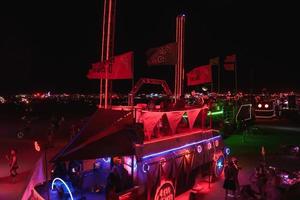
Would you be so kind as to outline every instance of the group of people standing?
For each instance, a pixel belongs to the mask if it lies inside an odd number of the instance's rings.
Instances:
[[[254,170],[254,175],[250,177],[252,183],[247,185],[240,187],[239,178],[239,172],[241,168],[238,163],[237,159],[234,158],[229,160],[224,170],[225,179],[224,182],[223,187],[225,190],[225,200],[230,198],[231,199],[239,199],[240,196],[242,200],[243,199],[260,199],[277,200],[281,199],[282,195],[280,190],[278,186],[280,182],[280,180],[274,171],[266,168],[266,164],[262,161]]]

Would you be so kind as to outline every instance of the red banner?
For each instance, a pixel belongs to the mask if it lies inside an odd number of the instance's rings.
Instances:
[[[235,70],[236,60],[237,62],[236,58],[236,54],[231,54],[233,55],[229,55],[225,57],[224,62],[224,69],[228,71],[233,71]]]
[[[133,52],[128,52],[123,54],[115,56],[111,61],[100,62],[92,64],[92,70],[91,68],[86,76],[90,79],[105,79],[106,77],[106,70],[108,70],[107,77],[109,79],[132,79],[133,77]]]
[[[175,42],[173,43],[169,43],[165,45],[158,47],[149,49],[146,53],[147,59],[147,64],[148,66],[159,65],[175,65],[177,62],[177,43]]]
[[[235,64],[233,63],[224,63],[224,69],[228,71],[234,71],[235,67]]]
[[[225,57],[224,62],[225,63],[235,63],[236,61],[236,54],[231,54],[233,55],[229,55]]]
[[[212,78],[211,65],[206,65],[204,66],[200,66],[195,68],[187,74],[187,84],[188,86],[197,85],[208,83],[212,82]]]

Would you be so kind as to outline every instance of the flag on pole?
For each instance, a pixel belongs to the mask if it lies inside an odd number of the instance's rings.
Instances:
[[[102,78],[103,74],[105,74],[105,70],[108,68],[108,64],[110,64],[106,61],[102,62],[100,62],[94,63],[92,64],[92,68],[88,71],[87,78],[90,79],[98,79]]]
[[[220,57],[216,57],[209,59],[209,64],[213,66],[215,65],[218,66],[220,65]]]
[[[234,71],[235,67],[235,64],[233,63],[224,63],[224,69],[227,71]]]
[[[173,65],[177,64],[177,43],[175,42],[171,43],[169,43],[159,47],[149,49],[146,53],[147,60],[147,64],[148,66],[161,65]]]
[[[132,51],[119,55],[115,56],[111,61],[98,62],[93,64],[87,75],[88,79],[105,79],[106,77],[106,70],[108,70],[111,66],[111,71],[108,71],[107,76],[108,79],[132,79],[133,77],[133,53]]]
[[[197,85],[208,83],[210,83],[212,82],[212,78],[211,65],[203,65],[205,66],[200,66],[195,68],[188,73],[187,74],[187,84],[188,86]]]
[[[229,55],[225,57],[224,62],[224,69],[227,71],[234,71],[236,66],[236,54],[231,54],[233,55]]]
[[[225,63],[235,63],[236,61],[236,54],[231,54],[233,55],[229,55],[225,57],[224,62]]]

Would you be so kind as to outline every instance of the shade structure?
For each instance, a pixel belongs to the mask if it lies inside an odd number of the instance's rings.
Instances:
[[[102,157],[107,157],[119,155],[130,155],[134,154],[134,143],[141,143],[143,140],[143,132],[138,129],[134,124],[132,112],[128,111],[113,110],[109,110],[99,109],[91,118],[84,128],[77,135],[67,146],[52,159],[52,161],[69,160],[79,160],[94,159]]]

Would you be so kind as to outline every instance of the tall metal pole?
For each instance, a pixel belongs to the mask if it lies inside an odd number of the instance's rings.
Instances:
[[[111,0],[109,0],[108,13],[108,25],[107,29],[108,33],[107,32],[106,49],[106,60],[110,60],[109,52],[110,44],[110,36],[111,20],[111,8],[112,4]],[[105,65],[105,101],[104,108],[107,109],[108,107],[108,70],[109,70],[107,65]]]
[[[219,62],[218,67],[218,93],[220,93],[220,70],[221,66]]]
[[[109,81],[108,77],[109,69],[111,73],[111,61],[113,57],[114,53],[114,42],[115,16],[116,4],[116,0],[104,0],[103,18],[102,33],[102,41],[101,58],[101,62],[105,62],[109,61],[109,66],[105,64],[105,68],[104,95],[104,108],[107,109],[108,107],[108,93]],[[100,79],[100,107],[102,107],[103,85],[103,81],[104,80]]]
[[[101,58],[100,56],[101,62],[104,62],[105,60],[105,46],[106,30],[105,32],[106,28],[107,12],[107,2],[108,1],[104,0],[103,14],[102,27],[102,33],[101,50]],[[102,106],[103,89],[103,80],[101,77],[100,82],[100,87],[99,104],[99,108],[103,107]]]
[[[185,15],[178,15],[176,19],[176,32],[177,52],[177,63],[175,66],[175,88],[174,92],[175,100],[179,98],[181,95],[183,91],[183,87],[184,71],[184,47],[185,21]]]
[[[178,36],[179,38],[178,33],[179,35],[178,30],[179,23],[178,16],[176,18],[176,34],[177,50],[177,62],[175,66],[174,81],[174,98],[176,103],[177,99],[177,85],[178,83],[177,84],[178,74],[178,63],[179,51]]]
[[[236,95],[238,91],[238,87],[237,84],[238,86],[237,73],[237,66],[236,62],[237,62],[236,60],[234,65],[236,66],[234,66],[235,70],[235,89]]]

